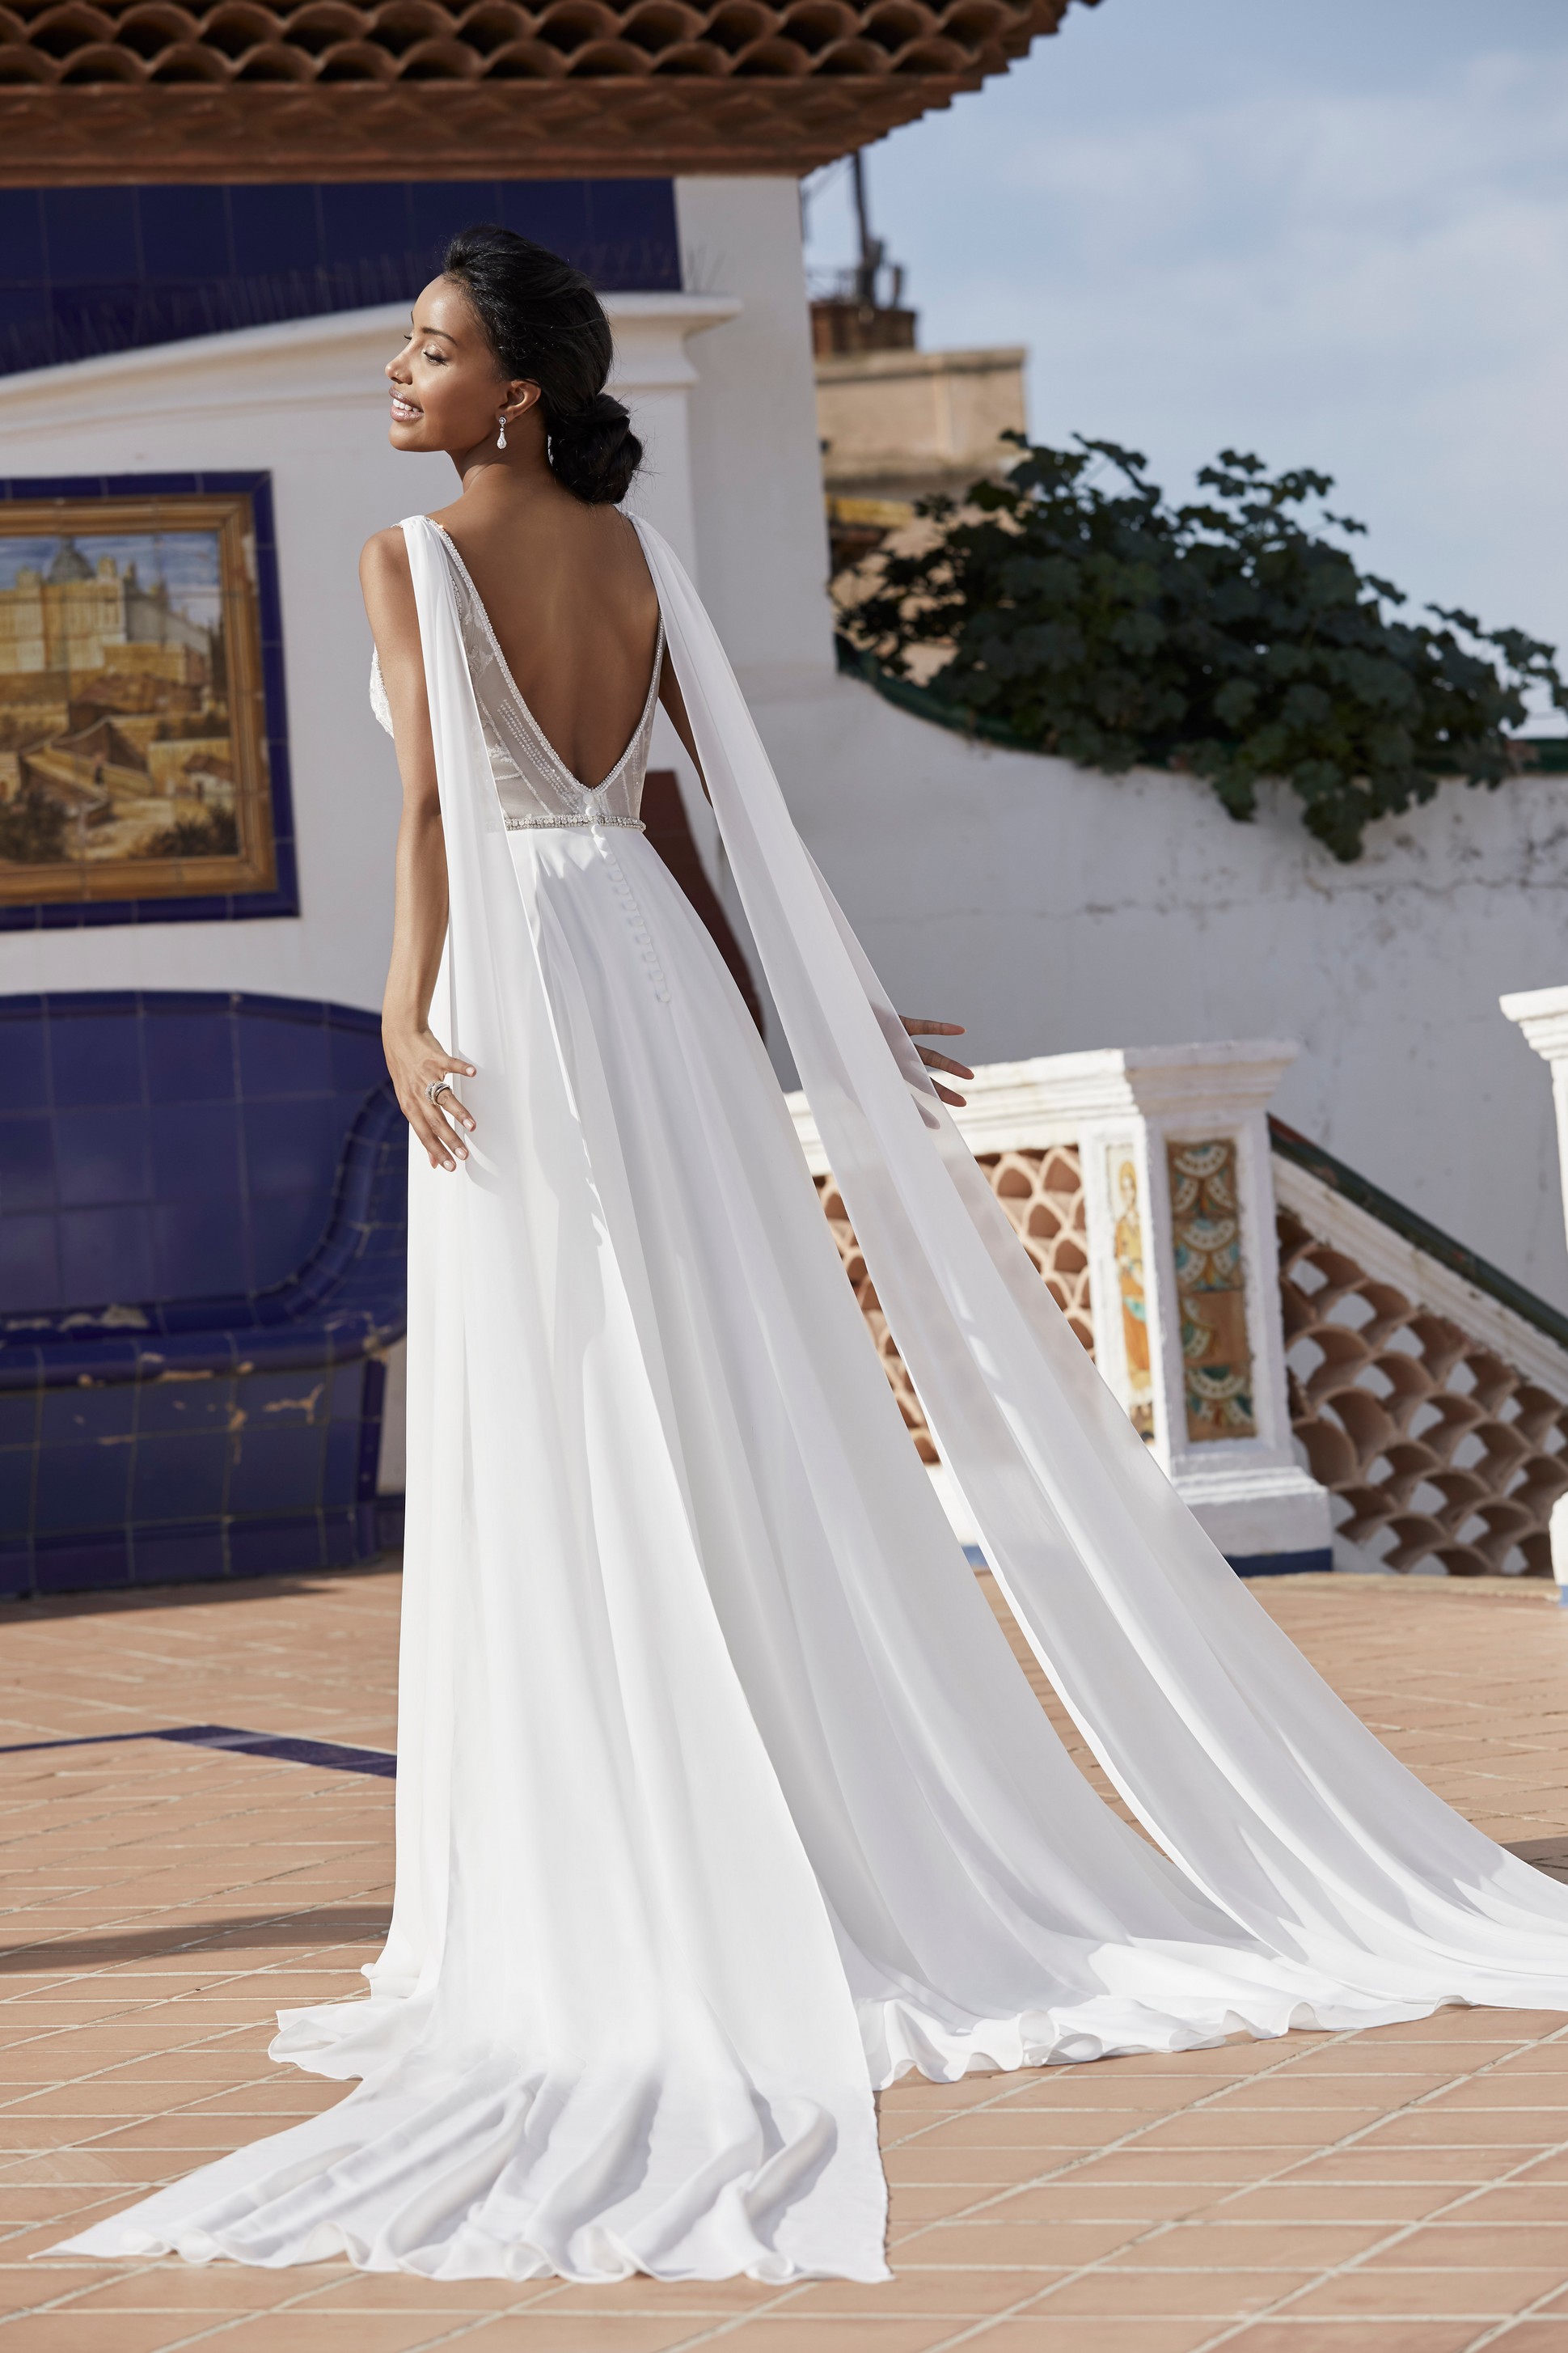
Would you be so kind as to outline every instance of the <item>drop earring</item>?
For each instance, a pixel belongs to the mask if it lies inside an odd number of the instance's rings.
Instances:
[[[500,427],[497,444],[498,450],[503,451],[507,448],[506,418],[503,411],[500,417],[499,423]]]

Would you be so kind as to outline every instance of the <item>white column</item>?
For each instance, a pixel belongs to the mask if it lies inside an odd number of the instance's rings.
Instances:
[[[1036,1065],[1047,1093],[1061,1109],[1077,1103],[1098,1362],[1183,1496],[1225,1555],[1248,1567],[1327,1566],[1331,1527],[1326,1492],[1295,1459],[1286,1381],[1268,1104],[1296,1048],[1265,1039],[1242,1045],[1133,1047],[1095,1054],[1057,1054]]]
[[[1201,1523],[1226,1557],[1253,1570],[1331,1567],[1329,1493],[1298,1463],[1289,1423],[1267,1104],[1297,1047],[1265,1041],[1091,1051],[980,1067],[955,1121],[976,1155],[1076,1145],[1082,1168],[1096,1365]],[[815,1172],[827,1166],[805,1099],[791,1098],[797,1128]]]
[[[700,570],[689,397],[700,374],[688,349],[689,340],[736,319],[742,306],[734,299],[714,295],[606,294],[605,305],[616,340],[616,364],[611,388],[626,401],[645,447],[645,470],[634,485],[628,504],[663,533],[695,579]]]
[[[1499,1000],[1502,1013],[1521,1029],[1528,1043],[1551,1067],[1559,1149],[1559,1166],[1566,1229],[1568,1226],[1568,986],[1505,995]],[[1568,1606],[1568,1494],[1554,1504],[1550,1524],[1552,1570],[1562,1603]]]
[[[1568,986],[1505,995],[1499,1001],[1504,1016],[1519,1026],[1530,1046],[1550,1064],[1556,1117],[1565,1224],[1568,1228]]]
[[[1328,1494],[1297,1461],[1289,1426],[1267,1104],[1297,1048],[1266,1041],[1092,1051],[984,1069],[957,1121],[976,1152],[1076,1140],[1083,1169],[1096,1362],[1186,1502],[1226,1556],[1251,1566],[1330,1564],[1331,1520]]]
[[[748,695],[809,692],[835,680],[826,537],[809,317],[801,246],[799,184],[792,175],[761,175],[678,178],[676,200],[688,300],[726,296],[740,305],[740,315],[704,340],[690,398],[695,512],[702,595]]]

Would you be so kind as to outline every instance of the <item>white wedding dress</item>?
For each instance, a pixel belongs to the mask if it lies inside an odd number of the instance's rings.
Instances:
[[[712,628],[667,545],[641,527],[672,659],[755,940],[882,1305],[1013,1609],[1065,1701],[1158,1850],[1102,1806],[1050,1730],[937,1505],[862,1324],[758,1035],[708,936],[637,823],[655,694],[622,761],[592,792],[565,772],[522,702],[452,543],[423,518],[408,522],[451,881],[451,928],[432,1022],[477,1069],[473,1157],[454,1178],[411,1152],[409,1466],[393,1928],[365,1999],[282,2015],[273,2055],[358,2086],[318,2118],[241,2149],[67,2244],[105,2257],[169,2251],[277,2266],[331,2257],[438,2277],[887,2277],[873,2092],[912,2066],[933,2077],[1418,2017],[1446,2000],[1568,2009],[1568,1894],[1445,1809],[1362,1727],[1256,1604],[1181,1504],[1059,1316],[944,1112],[798,839]]]

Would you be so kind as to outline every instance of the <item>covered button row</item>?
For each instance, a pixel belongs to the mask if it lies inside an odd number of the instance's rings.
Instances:
[[[640,950],[657,998],[663,1003],[670,1002],[670,991],[640,906],[619,862],[613,851],[605,844],[605,863],[634,940]]]

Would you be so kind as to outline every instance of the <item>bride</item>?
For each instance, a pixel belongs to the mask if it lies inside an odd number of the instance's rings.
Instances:
[[[385,1051],[410,1127],[409,1461],[393,1924],[365,2000],[281,2014],[274,2056],[358,2087],[315,2119],[241,2150],[68,2243],[77,2251],[289,2264],[331,2257],[436,2277],[887,2278],[874,2093],[912,2067],[933,2078],[1422,2017],[1445,2001],[1568,2009],[1568,1894],[1458,1819],[1380,1746],[1275,1628],[1188,1514],[1071,1335],[950,1122],[926,1068],[967,1076],[895,1017],[795,829],[713,627],[659,534],[620,512],[640,448],[605,383],[611,336],[588,282],[540,248],[489,227],[458,237],[390,368],[394,447],[452,456],[462,490],[449,508],[371,540],[362,574],[378,657],[372,698],[395,734],[405,792]],[[758,1035],[708,936],[638,826],[655,702],[662,702],[705,780],[774,998],[880,1301],[1015,1617],[1147,1838],[1106,1809],[1057,1741],[932,1496],[851,1294]]]

